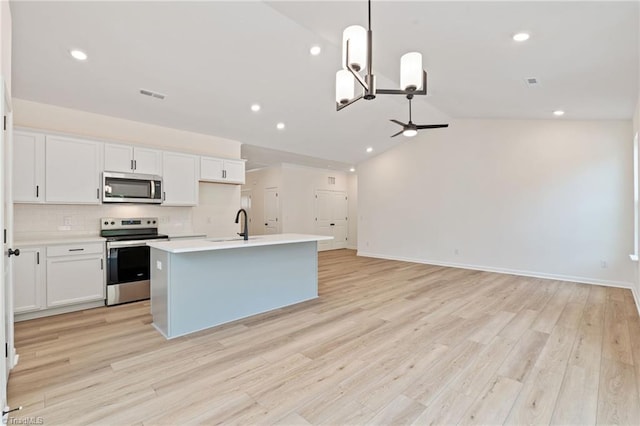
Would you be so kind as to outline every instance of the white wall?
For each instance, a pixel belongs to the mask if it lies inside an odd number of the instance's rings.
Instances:
[[[12,34],[12,22],[9,0],[2,0],[0,3],[0,41],[1,45],[0,48],[2,53],[0,56],[0,69],[9,93],[11,93],[11,66]]]
[[[242,190],[251,190],[252,204],[250,211],[251,221],[249,231],[249,235],[262,235],[265,233],[264,220],[264,189],[277,187],[280,191],[283,185],[282,176],[282,171],[281,167],[269,167],[267,168],[252,170],[246,173],[245,185],[242,186]]]
[[[282,164],[282,173],[284,185],[281,205],[283,220],[283,232],[314,234],[315,230],[316,203],[315,196],[317,190],[344,191],[349,197],[348,175],[344,172],[299,166],[288,164]],[[335,184],[329,184],[329,177],[335,178]]]
[[[135,205],[121,206],[103,205],[95,206],[15,205],[15,238],[21,239],[64,234],[97,234],[99,230],[99,217],[157,216],[161,219],[159,231],[170,234],[187,233],[205,233],[212,236],[232,235],[236,228],[233,220],[240,205],[240,186],[209,183],[200,183],[199,205],[195,207],[168,207]],[[15,126],[69,134],[101,140],[128,143],[161,149],[230,158],[240,158],[240,142],[158,126],[18,99],[13,99]]]
[[[300,233],[315,234],[315,194],[317,190],[323,190],[346,191],[349,201],[349,246],[355,249],[357,234],[356,230],[357,204],[357,180],[354,175],[339,171],[301,166],[290,164],[285,164],[277,166],[249,171],[243,190],[252,189],[252,223],[257,228],[249,233],[264,234],[264,192],[266,188],[278,187],[279,193],[280,221],[281,225],[280,232],[287,233]],[[335,184],[329,184],[329,177],[335,177]]]
[[[358,248],[360,254],[404,259],[427,263],[456,265],[477,269],[509,271],[520,274],[555,277],[572,280],[630,286],[634,278],[634,267],[628,256],[633,247],[632,125],[630,121],[504,120],[454,120],[448,129],[421,132],[417,137],[360,165],[358,173]]]

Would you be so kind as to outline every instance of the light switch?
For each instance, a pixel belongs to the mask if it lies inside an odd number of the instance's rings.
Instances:
[[[158,270],[162,270],[162,262],[158,260],[157,262],[156,260],[156,267]]]

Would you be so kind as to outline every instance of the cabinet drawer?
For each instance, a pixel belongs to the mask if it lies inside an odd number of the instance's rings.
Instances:
[[[77,244],[60,245],[52,246],[47,246],[47,257],[62,256],[76,255],[95,254],[103,254],[105,247],[103,243],[81,243]]]

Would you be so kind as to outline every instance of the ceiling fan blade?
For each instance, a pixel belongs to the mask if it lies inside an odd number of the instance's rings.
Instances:
[[[448,124],[435,124],[433,125],[417,125],[416,127],[418,130],[423,129],[443,128],[449,127],[448,126]]]
[[[391,136],[391,137],[395,137],[403,133],[404,129],[402,130]]]
[[[408,125],[406,124],[394,119],[390,119],[390,121],[402,126],[405,127]]]

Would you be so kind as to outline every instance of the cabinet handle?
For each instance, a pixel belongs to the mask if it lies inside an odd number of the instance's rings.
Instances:
[[[134,170],[134,160],[130,160],[130,169],[133,170]]]
[[[99,201],[100,197],[100,188],[97,188],[97,198]]]
[[[104,269],[103,264],[103,260],[101,257],[100,261],[101,265],[101,270],[103,270]]]
[[[37,185],[36,188],[36,198],[39,198],[39,185]]]
[[[82,251],[85,249],[83,248],[76,248],[74,249],[70,249],[67,251],[72,252]]]
[[[137,168],[137,160],[133,160],[133,169],[136,170]]]
[[[166,199],[166,192],[163,191],[163,201],[167,200]]]
[[[36,264],[38,264],[39,266],[40,262],[40,256],[39,252],[36,252]]]

